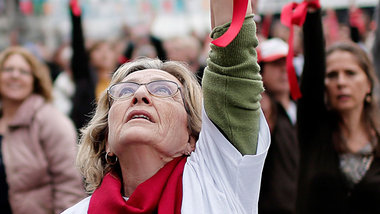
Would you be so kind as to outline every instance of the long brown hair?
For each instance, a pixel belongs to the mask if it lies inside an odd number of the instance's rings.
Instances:
[[[366,96],[370,98],[364,100],[363,112],[367,133],[371,140],[372,145],[375,150],[377,156],[380,156],[380,145],[378,142],[380,135],[380,115],[378,101],[379,101],[377,92],[375,90],[379,90],[379,85],[377,77],[374,70],[372,62],[370,58],[366,52],[358,45],[352,42],[339,42],[330,46],[327,50],[326,54],[326,58],[330,55],[336,51],[342,51],[350,53],[355,58],[358,65],[365,73],[371,85],[371,92]],[[336,127],[336,131],[333,135],[333,139],[336,149],[340,152],[347,152],[349,151],[342,138],[341,132],[340,132],[338,127]],[[337,120],[339,119],[337,116]]]

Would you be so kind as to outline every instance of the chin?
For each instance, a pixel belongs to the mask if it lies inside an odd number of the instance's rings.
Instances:
[[[334,107],[335,111],[340,112],[346,112],[354,109],[355,108],[351,105],[341,105]]]
[[[150,142],[155,140],[153,139],[158,139],[157,136],[153,130],[145,127],[141,127],[137,126],[138,127],[130,127],[127,129],[122,131],[120,135],[121,137],[122,142],[129,144],[133,142],[141,143],[146,142]]]

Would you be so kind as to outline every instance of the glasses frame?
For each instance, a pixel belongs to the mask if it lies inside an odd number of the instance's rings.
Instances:
[[[155,97],[161,98],[165,98],[174,97],[178,92],[179,91],[181,96],[182,102],[183,100],[184,107],[187,113],[189,114],[190,112],[184,98],[183,93],[181,88],[176,82],[169,80],[155,80],[145,83],[138,83],[131,81],[124,81],[116,83],[112,85],[107,89],[107,93],[109,105],[109,109],[110,107],[111,109],[112,101],[125,99],[133,97],[135,93],[141,86],[145,86],[145,87],[149,94]],[[150,91],[147,86],[149,84],[153,83],[155,82],[169,82],[174,83],[177,87],[177,91],[172,94],[173,95],[167,96],[159,96],[152,93]],[[125,97],[117,97],[113,96],[110,92],[110,89],[116,85],[123,84],[125,83],[132,83],[138,85],[138,87],[134,93],[129,96]]]

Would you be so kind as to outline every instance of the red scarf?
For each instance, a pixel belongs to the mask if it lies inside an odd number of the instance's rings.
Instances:
[[[177,214],[181,213],[182,199],[182,178],[186,157],[178,157],[168,163],[149,179],[139,185],[127,201],[124,200],[121,194],[122,185],[119,176],[113,172],[107,173],[103,180],[101,185],[96,189],[91,198],[88,211],[89,214],[104,214],[131,213],[138,214],[147,213],[170,214]]]

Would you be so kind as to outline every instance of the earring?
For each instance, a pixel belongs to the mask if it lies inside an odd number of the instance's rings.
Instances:
[[[106,152],[105,157],[106,162],[111,165],[115,165],[116,164],[118,160],[117,156],[113,155],[112,156],[108,154],[111,152]]]
[[[369,92],[367,95],[366,93],[365,102],[367,103],[371,103],[372,99],[371,95]]]

